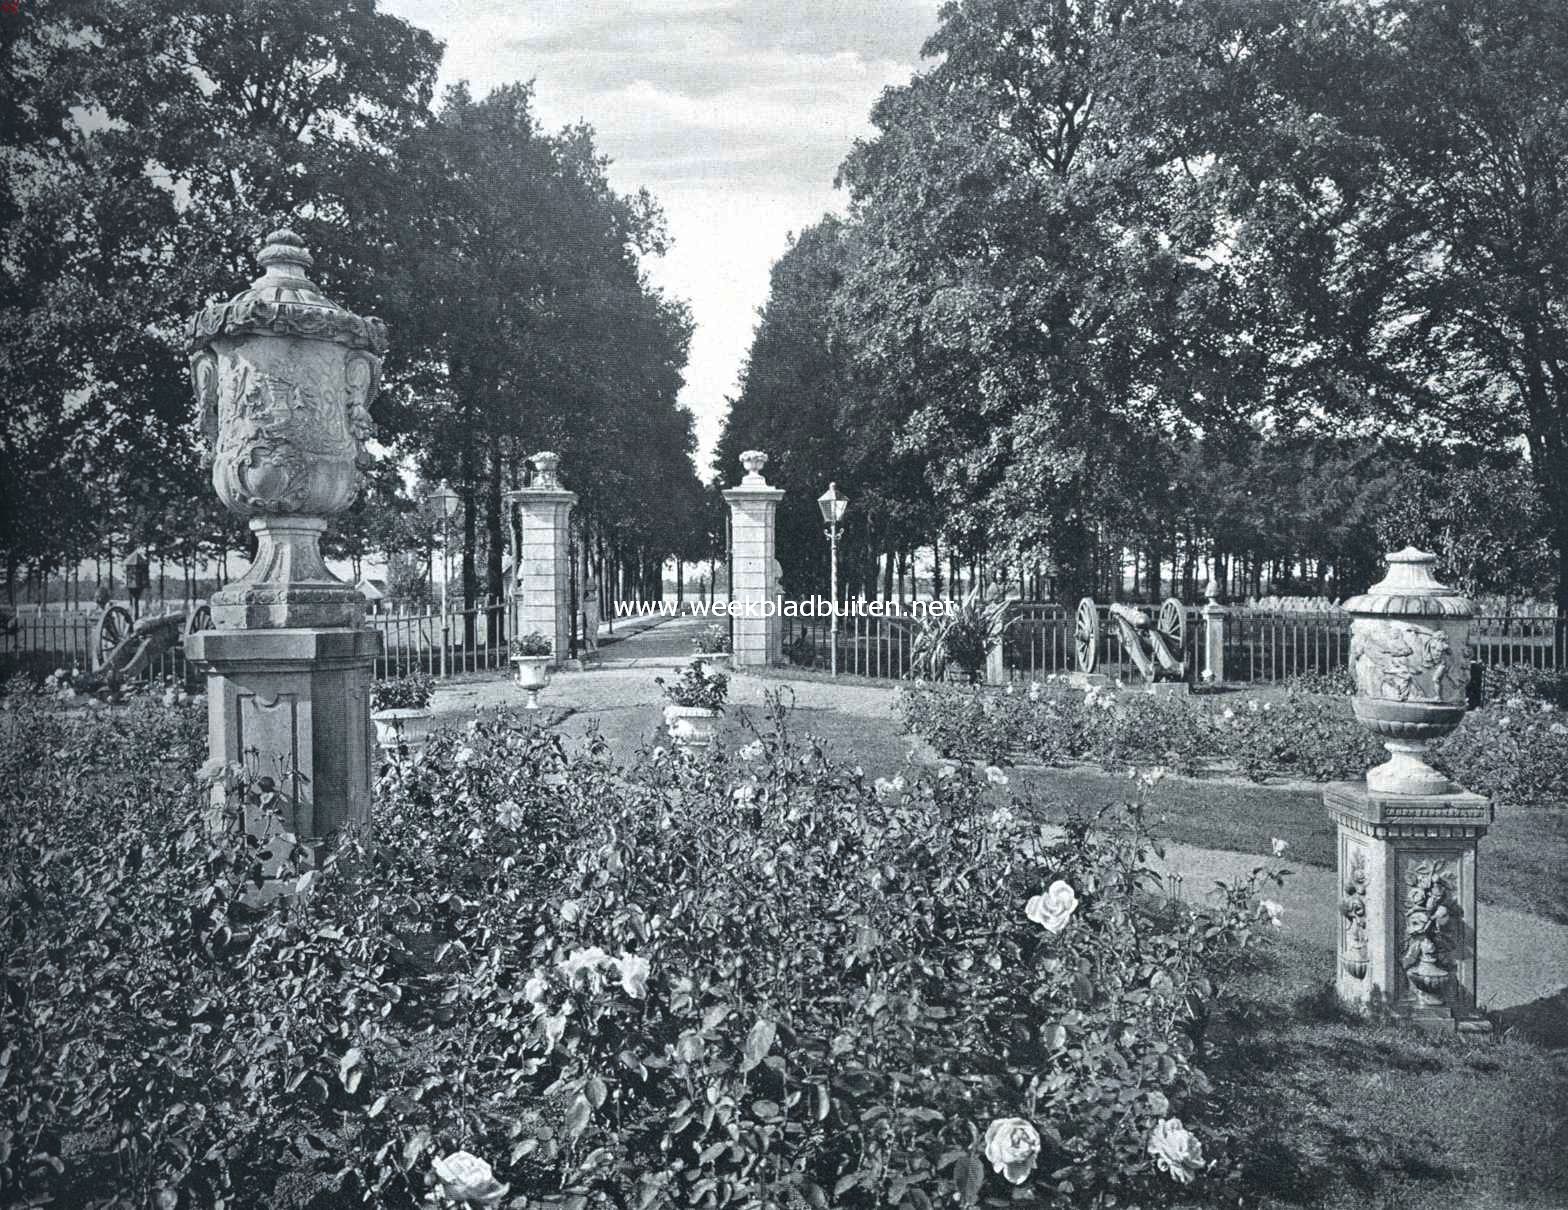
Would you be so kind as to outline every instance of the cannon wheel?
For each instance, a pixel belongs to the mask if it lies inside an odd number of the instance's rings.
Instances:
[[[210,605],[200,604],[193,609],[184,627],[183,638],[187,638],[196,633],[212,628]]]
[[[1174,655],[1179,659],[1184,649],[1186,626],[1186,611],[1184,605],[1176,598],[1167,598],[1162,604],[1159,612],[1156,628],[1166,639]]]
[[[134,624],[131,613],[122,606],[110,605],[100,616],[95,626],[93,648],[95,669],[102,667],[115,648],[131,634]]]
[[[1082,673],[1092,673],[1097,665],[1099,646],[1099,619],[1098,610],[1092,597],[1085,597],[1078,604],[1075,616],[1074,639],[1078,668]]]

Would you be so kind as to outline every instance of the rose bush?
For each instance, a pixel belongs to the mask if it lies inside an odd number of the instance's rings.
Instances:
[[[112,736],[87,744],[84,723],[50,703],[13,712],[35,764],[4,790],[6,993],[1,1009],[4,1188],[69,1206],[116,1198],[132,1206],[529,1205],[926,1207],[1022,1193],[1042,1204],[1155,1201],[1227,1169],[1225,1136],[1207,1119],[1202,1025],[1245,948],[1268,931],[1256,877],[1201,906],[1151,896],[1138,813],[1118,808],[1043,835],[1008,808],[1009,787],[966,767],[873,785],[779,725],[751,739],[742,758],[643,751],[622,769],[593,738],[572,751],[519,715],[499,714],[433,737],[424,755],[388,766],[378,785],[374,843],[350,835],[319,866],[285,833],[258,840],[240,828],[241,808],[260,819],[277,800],[254,769],[213,767],[197,778],[195,732],[150,712],[113,714]],[[1161,1125],[1177,1112],[1197,1152]]]
[[[945,757],[994,761],[1027,759],[1053,766],[1071,758],[1093,761],[1108,769],[1156,765],[1187,774],[1226,760],[1252,780],[1282,775],[1321,780],[1357,776],[1384,758],[1379,742],[1355,721],[1344,695],[1294,691],[1266,700],[1243,695],[1171,697],[1107,688],[1076,689],[1048,681],[1010,692],[923,684],[901,688],[898,704],[905,728],[927,740]]]

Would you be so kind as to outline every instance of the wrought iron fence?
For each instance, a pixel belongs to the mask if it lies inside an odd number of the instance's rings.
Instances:
[[[439,607],[382,607],[366,616],[365,625],[383,635],[383,655],[375,662],[376,677],[395,676],[417,671],[436,676],[505,670],[509,662],[508,636],[516,632],[517,602],[488,601],[469,610],[457,605],[443,614]],[[0,674],[23,672],[40,678],[59,668],[87,671],[96,667],[104,655],[97,611],[44,611],[14,615],[0,631]],[[137,678],[155,683],[170,680],[199,684],[204,673],[185,659],[183,647],[177,646],[166,651]]]
[[[905,618],[853,614],[839,619],[837,665],[839,673],[882,679],[902,679],[909,675],[911,651],[916,624]],[[831,620],[827,618],[783,618],[783,648],[786,661],[794,666],[825,670],[831,669],[833,644]]]

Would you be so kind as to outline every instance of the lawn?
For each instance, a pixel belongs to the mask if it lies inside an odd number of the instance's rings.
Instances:
[[[1322,954],[1310,945],[1281,938],[1247,977],[1242,995],[1211,1027],[1208,1066],[1223,1119],[1241,1135],[1242,1188],[1250,1205],[1356,1210],[1450,1206],[1476,1210],[1560,1209],[1568,1203],[1568,1049],[1543,1047],[1509,1034],[1490,1040],[1418,1033],[1402,1026],[1365,1024],[1339,1012],[1322,974]]]
[[[1259,836],[1281,837],[1290,843],[1292,860],[1332,869],[1335,862],[1335,833],[1322,804],[1320,791],[1242,783],[1228,779],[1183,778],[1171,776],[1145,791],[1150,813],[1162,833],[1173,841],[1213,849],[1256,853]],[[1568,887],[1560,875],[1568,860],[1568,812],[1561,808],[1499,806],[1495,824],[1481,843],[1480,900],[1568,924]],[[1015,780],[1036,790],[1046,804],[1046,817],[1057,823],[1073,810],[1083,811],[1128,796],[1126,780],[1090,767],[1060,769],[1020,768],[1011,771]]]

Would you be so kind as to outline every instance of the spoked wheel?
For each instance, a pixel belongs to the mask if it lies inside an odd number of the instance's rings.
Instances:
[[[1075,616],[1074,638],[1078,669],[1084,673],[1092,673],[1097,665],[1099,649],[1099,614],[1093,598],[1085,597],[1078,604]]]
[[[194,634],[212,628],[211,612],[209,605],[204,603],[195,607],[186,622],[183,634],[184,639]]]
[[[1173,653],[1179,658],[1184,648],[1186,625],[1186,609],[1177,598],[1168,598],[1162,603],[1156,625],[1157,630],[1164,636]]]
[[[95,669],[103,667],[109,656],[120,643],[131,634],[134,624],[131,613],[122,606],[112,605],[106,608],[96,624],[93,649]]]

